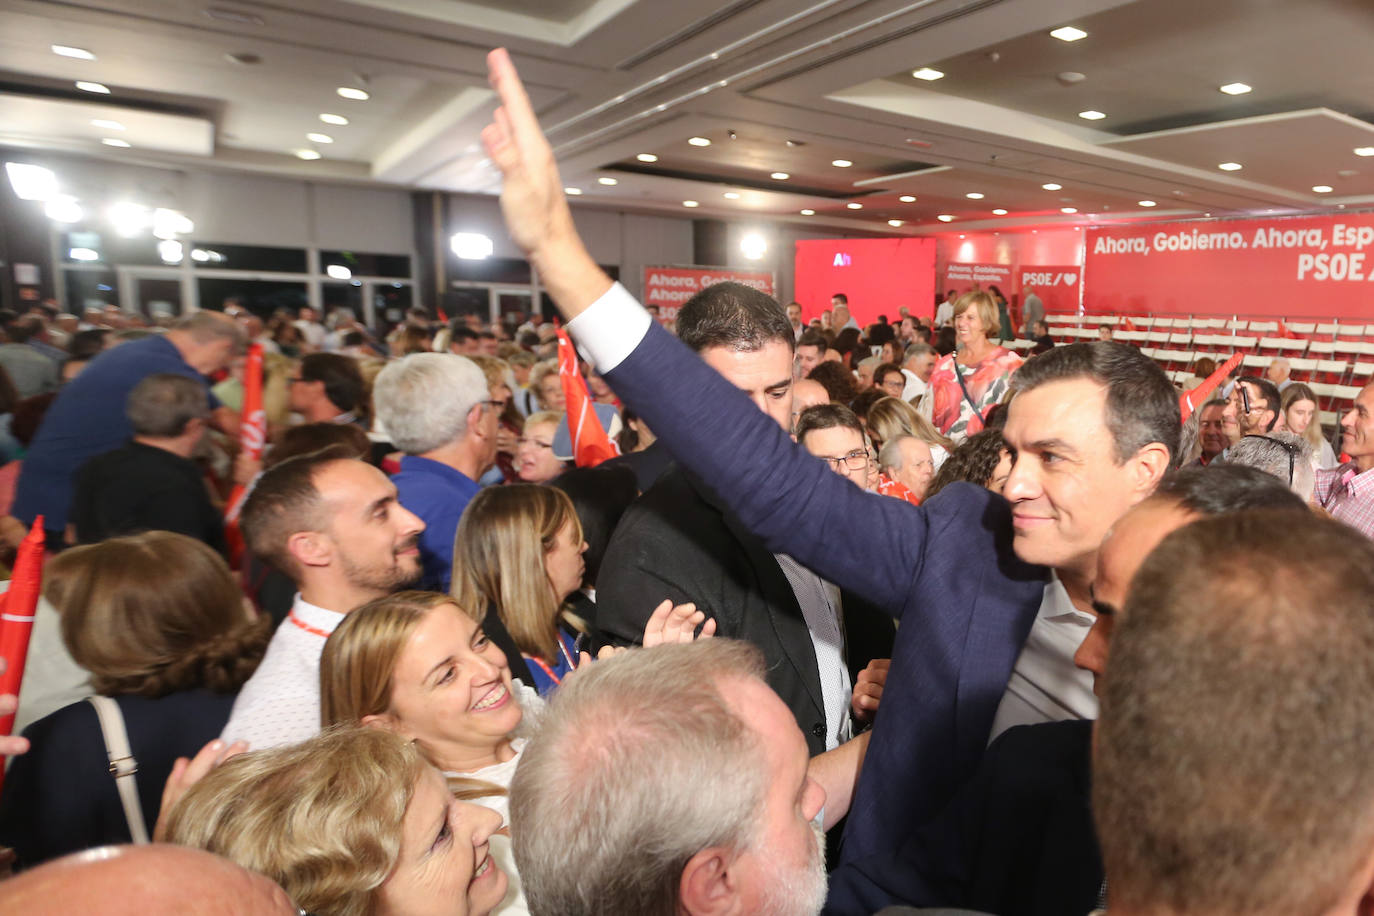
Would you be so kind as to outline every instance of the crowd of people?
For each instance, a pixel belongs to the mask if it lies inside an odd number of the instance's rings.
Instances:
[[[38,914],[95,911],[114,899],[146,912],[369,914],[870,914],[907,908],[994,914],[1366,913],[1374,874],[1374,385],[1343,412],[1338,443],[1324,439],[1312,388],[1286,378],[1237,375],[1186,417],[1178,388],[1137,348],[1105,339],[1014,354],[1006,298],[995,288],[948,294],[929,317],[907,307],[860,329],[842,292],[814,322],[746,285],[717,283],[685,303],[669,327],[597,268],[574,229],[552,155],[507,56],[493,52],[490,77],[503,105],[482,140],[504,179],[502,211],[586,359],[580,379],[558,371],[552,322],[437,321],[423,308],[382,334],[345,315],[255,314],[236,301],[148,329],[119,313],[6,315],[0,391],[14,445],[0,476],[5,545],[40,523],[49,552],[0,797],[0,838],[14,876],[0,880],[0,911]],[[245,348],[261,343],[269,446],[259,460],[238,449]],[[582,467],[565,384],[585,396],[621,456]],[[1027,299],[1024,327],[1044,331],[1042,306]],[[234,487],[248,494],[225,525]]]

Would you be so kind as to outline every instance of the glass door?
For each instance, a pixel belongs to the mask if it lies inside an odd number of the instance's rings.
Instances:
[[[178,269],[163,270],[149,269],[119,268],[124,310],[139,314],[152,325],[168,325],[187,311],[187,299],[183,273]]]

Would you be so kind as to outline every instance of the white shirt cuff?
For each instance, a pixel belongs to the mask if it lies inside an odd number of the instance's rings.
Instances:
[[[567,329],[574,338],[584,356],[590,360],[599,373],[609,372],[617,366],[636,348],[646,335],[653,319],[642,306],[618,281],[589,307],[567,323]]]

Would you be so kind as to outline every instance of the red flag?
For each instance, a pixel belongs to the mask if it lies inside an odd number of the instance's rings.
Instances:
[[[446,324],[449,322],[449,318],[441,306],[436,306],[436,311],[440,321]]]
[[[1289,329],[1283,321],[1278,321],[1277,323],[1279,335],[1283,338],[1297,340],[1302,340],[1303,338]]]
[[[3,611],[0,615],[0,657],[6,661],[6,670],[0,677],[0,694],[18,695],[23,676],[36,609],[41,590],[42,570],[45,554],[44,516],[39,515],[18,549],[9,589],[3,600]],[[0,735],[9,736],[12,732],[15,714],[11,713],[0,718]]]
[[[264,450],[266,434],[266,423],[263,405],[263,348],[261,343],[254,343],[249,346],[243,372],[244,397],[240,425],[240,450],[255,460],[260,458]],[[231,564],[237,566],[244,549],[244,545],[238,523],[239,516],[248,491],[244,485],[236,484],[231,492],[226,510],[225,525],[226,542],[229,548]]]
[[[585,382],[579,371],[576,352],[566,330],[557,327],[559,371],[565,395],[567,420],[572,441],[575,464],[580,467],[591,467],[620,454],[618,446],[612,442],[601,425]]]
[[[1137,326],[1127,317],[1122,319],[1124,330],[1131,332],[1137,331]]]
[[[1202,384],[1181,396],[1179,401],[1182,421],[1186,422],[1195,408],[1205,402],[1212,392],[1241,361],[1244,354],[1236,353],[1212,374]]]

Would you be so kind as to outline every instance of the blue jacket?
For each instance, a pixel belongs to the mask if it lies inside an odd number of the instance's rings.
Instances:
[[[937,813],[978,766],[1010,674],[1039,608],[1047,570],[1019,560],[1013,552],[1010,507],[1002,497],[972,484],[955,484],[921,506],[865,492],[812,457],[748,399],[661,327],[653,325],[640,345],[605,378],[654,431],[680,463],[707,482],[742,523],[760,537],[770,551],[789,554],[826,579],[884,609],[900,620],[893,660],[845,832],[842,861],[897,848],[915,825]]]

